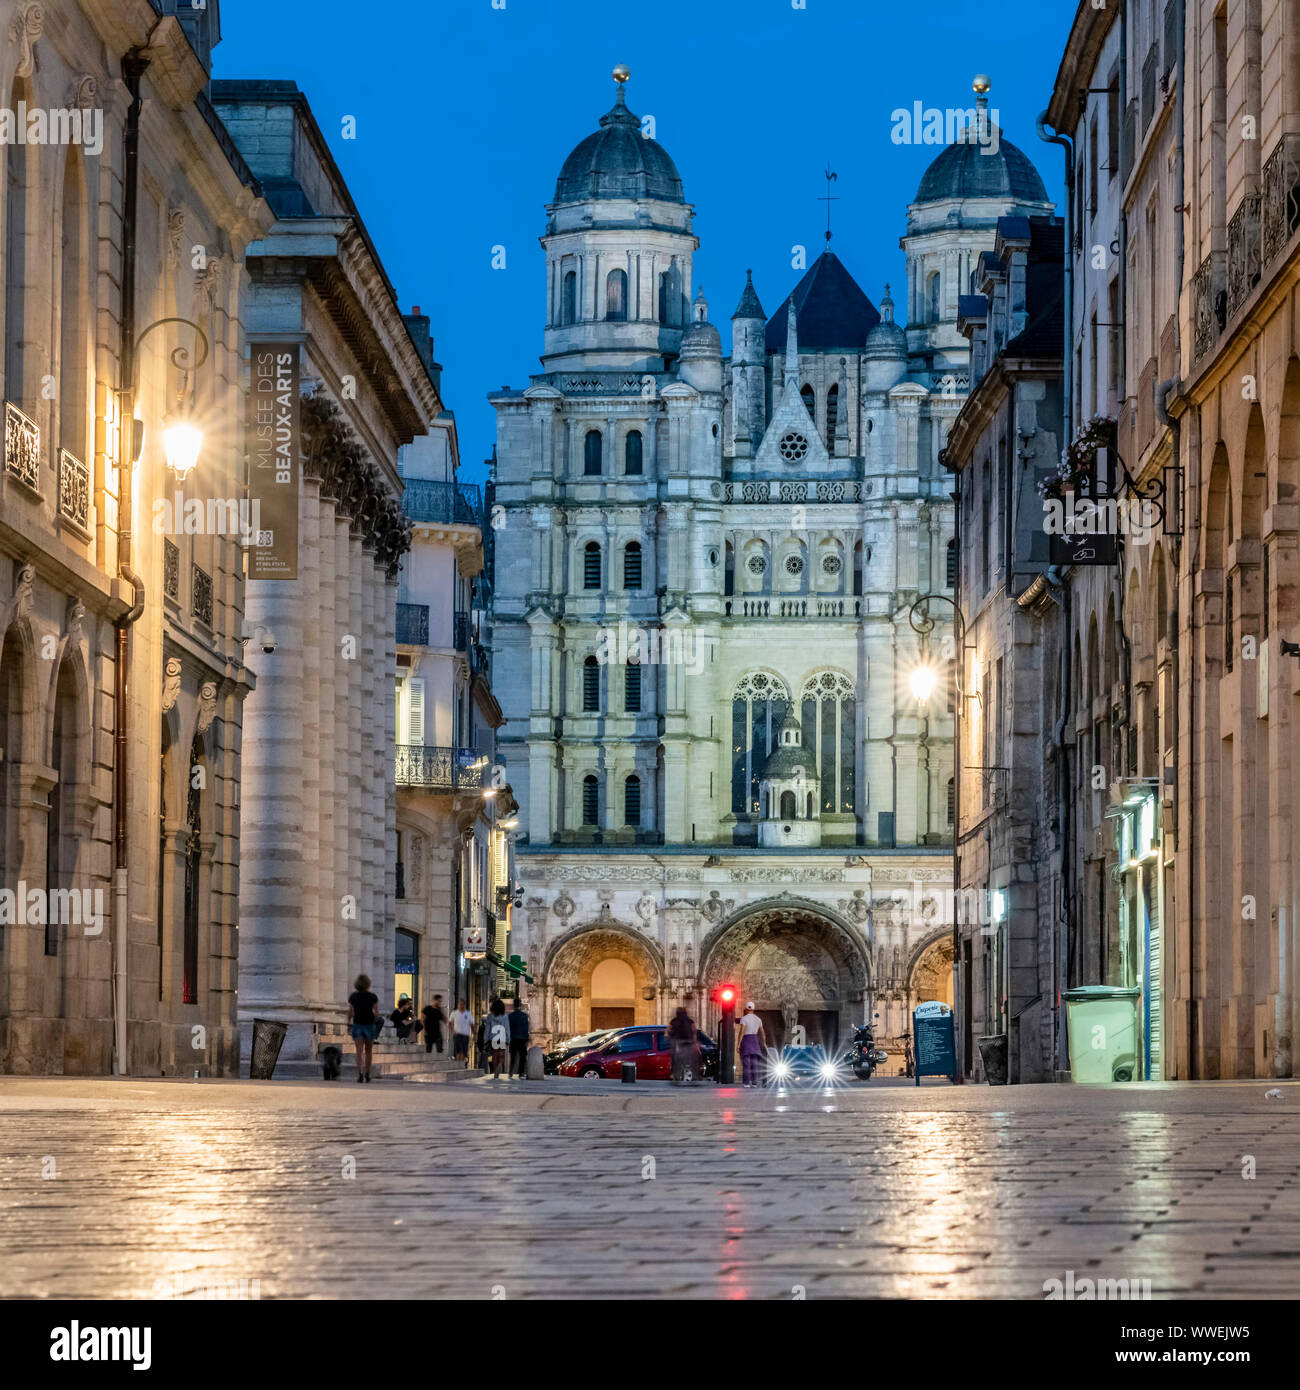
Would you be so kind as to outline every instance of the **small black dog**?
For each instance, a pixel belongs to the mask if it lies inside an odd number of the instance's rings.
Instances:
[[[323,1066],[323,1076],[325,1080],[335,1080],[339,1078],[341,1071],[342,1055],[342,1049],[334,1044],[322,1049],[321,1054]]]

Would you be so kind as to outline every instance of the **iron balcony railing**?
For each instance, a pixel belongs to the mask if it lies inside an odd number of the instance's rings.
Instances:
[[[476,790],[484,785],[487,763],[475,750],[435,746],[397,745],[395,762],[395,780],[398,786],[419,787],[439,791]]]
[[[398,603],[396,610],[396,639],[398,644],[421,646],[427,646],[429,641],[429,604]]]
[[[1261,257],[1265,266],[1283,251],[1300,224],[1300,134],[1290,133],[1282,136],[1265,163],[1262,176]]]
[[[1226,251],[1215,250],[1208,255],[1195,272],[1192,282],[1193,358],[1200,359],[1214,346],[1223,330],[1226,319]]]
[[[1247,194],[1229,223],[1226,282],[1226,318],[1232,318],[1249,297],[1261,278],[1261,194]]]
[[[435,524],[463,524],[481,527],[483,515],[481,490],[478,485],[413,478],[406,479],[403,500],[404,511],[412,521]]]

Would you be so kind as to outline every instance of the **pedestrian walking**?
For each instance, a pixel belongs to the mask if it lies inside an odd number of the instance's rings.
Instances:
[[[758,1087],[759,1082],[759,1061],[766,1047],[765,1033],[762,1022],[755,1010],[755,1003],[749,1000],[738,1023],[739,1048],[742,1066],[742,1088]]]
[[[684,1006],[679,1006],[667,1029],[672,1051],[671,1068],[671,1084],[680,1086],[689,1069],[692,1076],[692,1085],[699,1074],[697,1032],[695,1023]]]
[[[469,1045],[474,1025],[473,1016],[467,1008],[465,998],[459,998],[457,1009],[453,1011],[451,1017],[453,1052],[453,1060],[463,1059],[465,1068],[469,1068]]]
[[[530,1018],[523,1006],[522,998],[516,995],[508,1020],[510,1038],[509,1049],[509,1078],[513,1079],[517,1072],[520,1079],[526,1079],[526,1069],[527,1055],[531,1032]]]
[[[355,1045],[358,1071],[358,1082],[370,1083],[373,1045],[379,1030],[380,1023],[376,1015],[378,996],[372,992],[370,978],[363,974],[356,978],[353,991],[348,1000],[348,1020],[350,1033]]]
[[[503,999],[494,998],[483,1024],[484,1044],[487,1054],[489,1067],[493,1080],[499,1080],[510,1042],[510,1028]]]
[[[442,1008],[442,996],[436,993],[431,1004],[427,1004],[422,1010],[424,1029],[426,1053],[430,1053],[436,1047],[439,1054],[443,1053],[443,1025],[446,1020],[446,1016]]]

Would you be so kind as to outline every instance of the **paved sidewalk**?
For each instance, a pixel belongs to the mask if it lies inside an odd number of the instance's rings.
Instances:
[[[145,1297],[253,1282],[261,1298],[426,1296],[780,1298],[890,1295],[929,1298],[1000,1296],[1041,1299],[1049,1278],[1150,1280],[1152,1297],[1300,1297],[1300,1082],[997,1088],[875,1081],[825,1095],[647,1084],[471,1081],[445,1086],[0,1078],[0,1297]]]

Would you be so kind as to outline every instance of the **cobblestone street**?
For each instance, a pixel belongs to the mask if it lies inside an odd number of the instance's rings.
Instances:
[[[777,1098],[773,1093],[592,1082],[395,1084],[360,1089],[314,1082],[137,1082],[0,1079],[0,1295],[7,1297],[153,1297],[254,1279],[259,1297],[624,1297],[766,1298],[867,1296],[1043,1298],[1047,1279],[1150,1279],[1152,1298],[1300,1297],[1300,1084],[1281,1082],[1282,1101],[1266,1099],[1269,1083],[996,1088],[891,1082]]]

